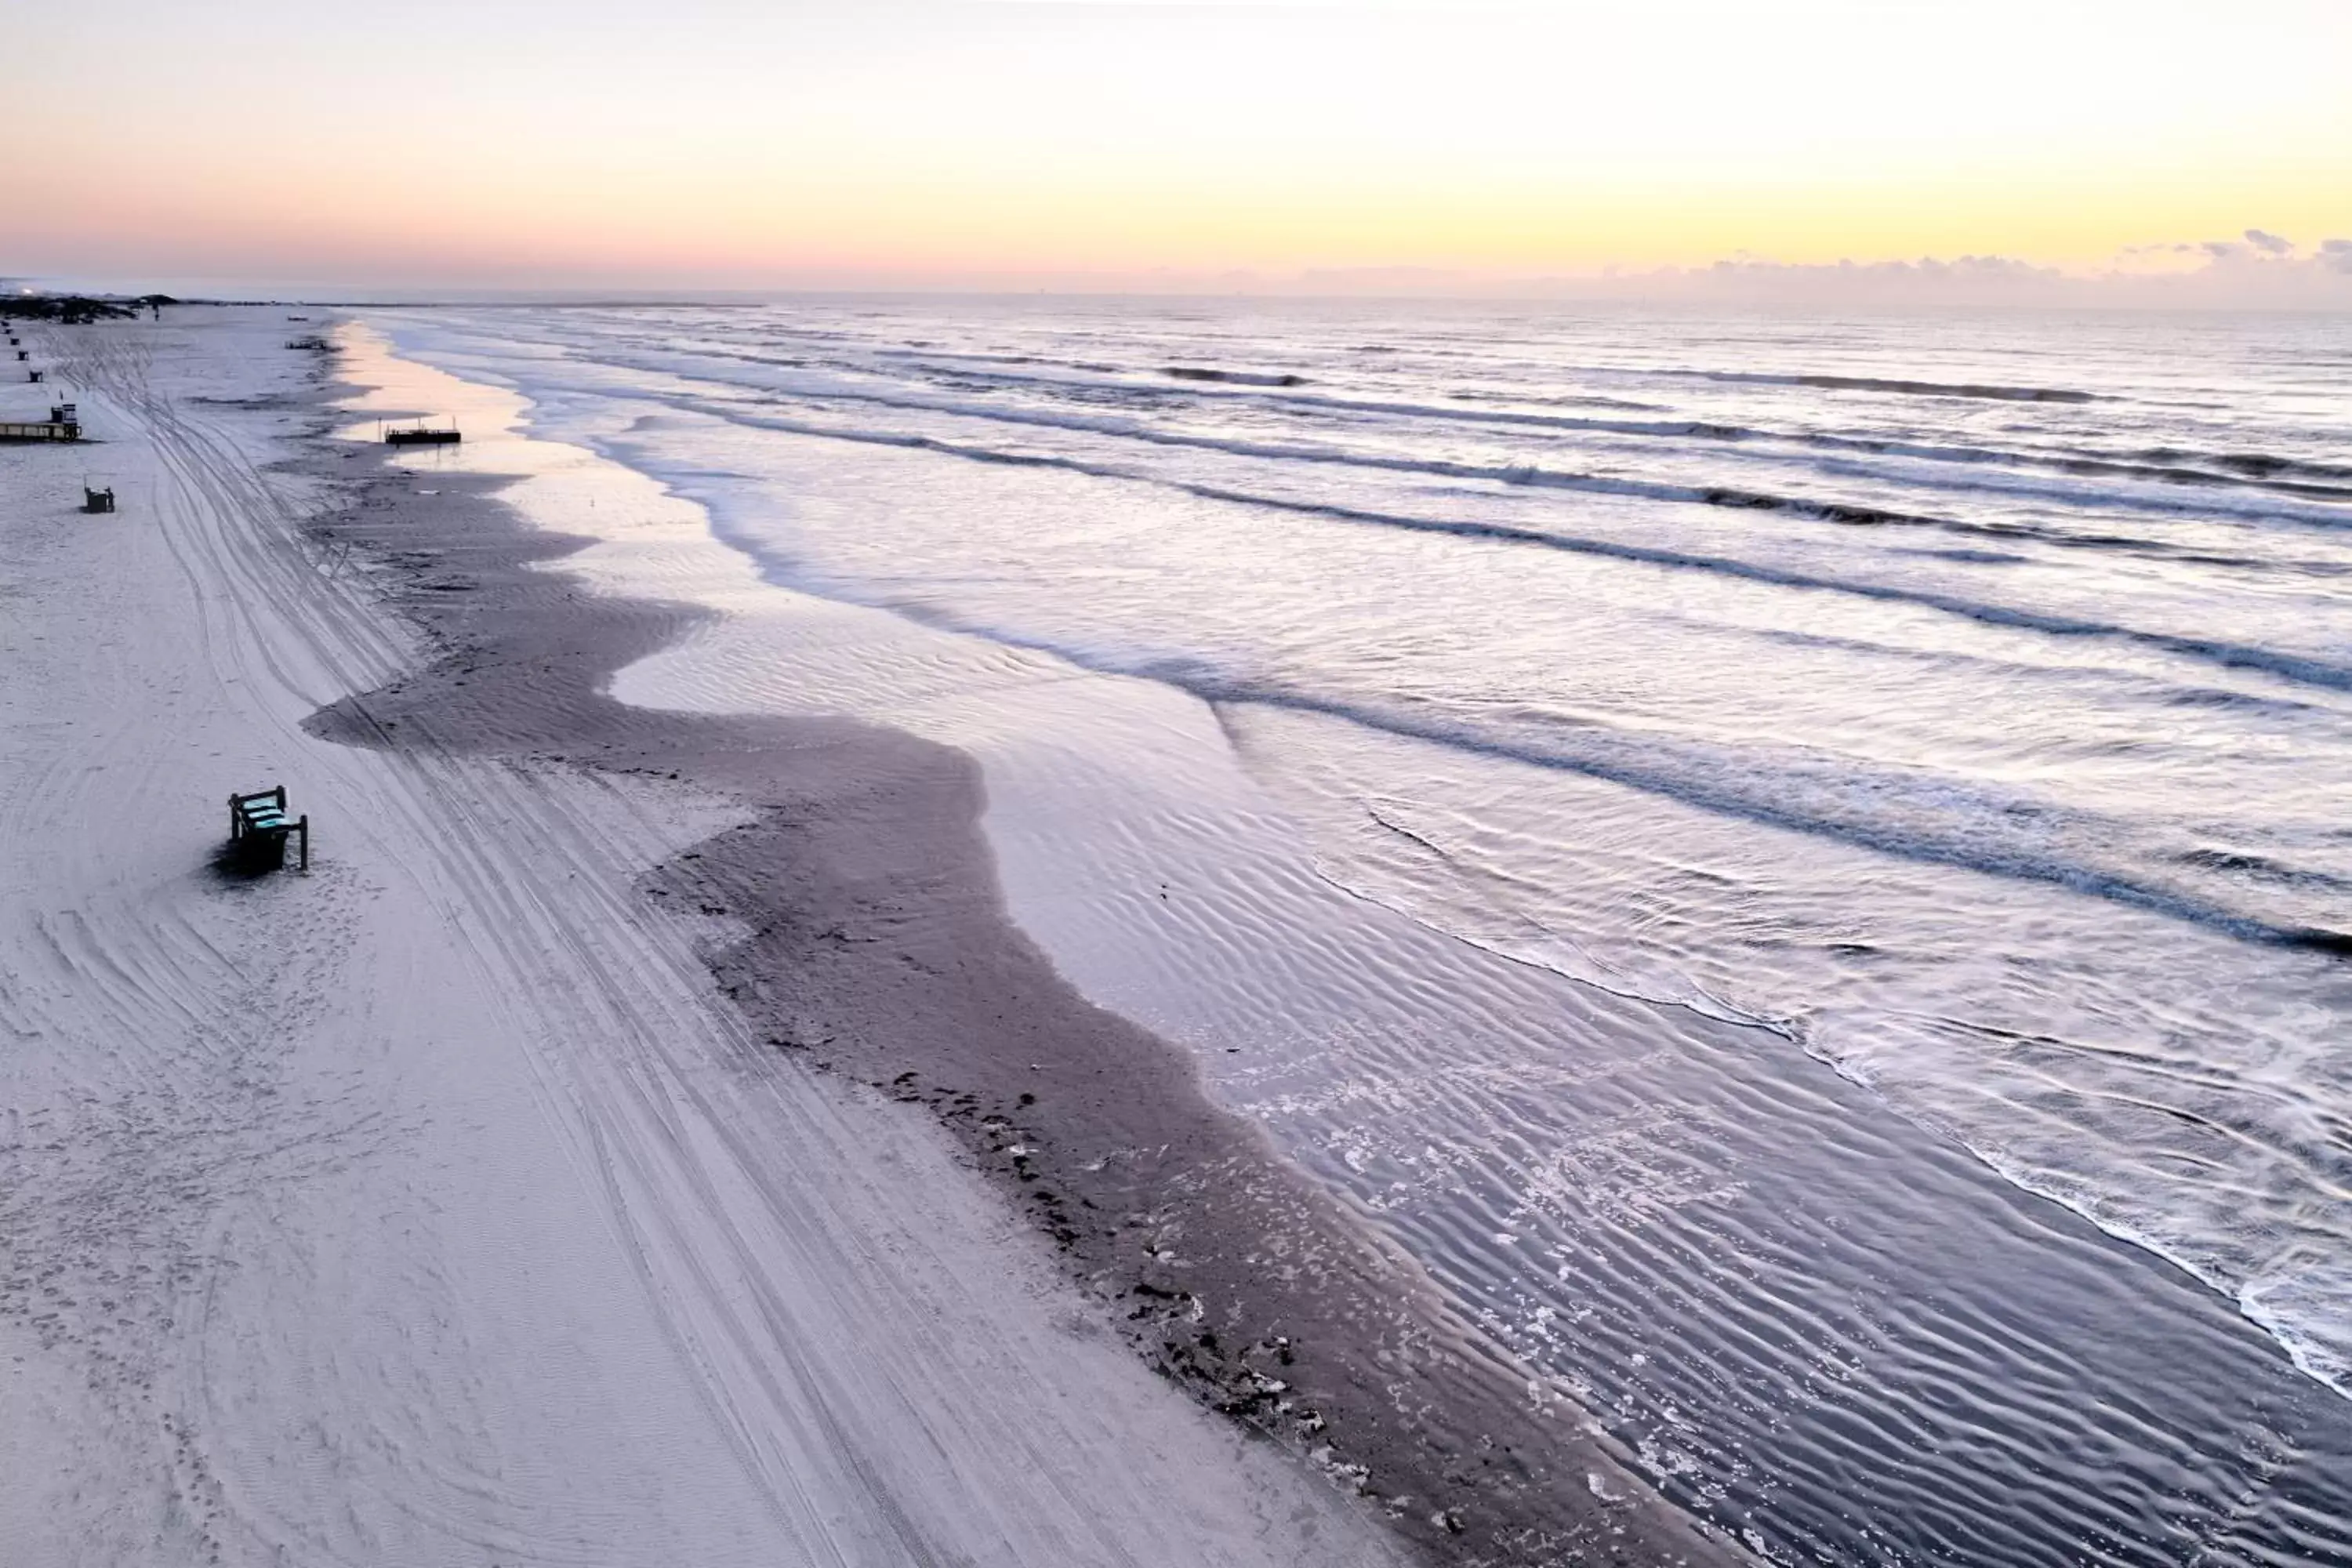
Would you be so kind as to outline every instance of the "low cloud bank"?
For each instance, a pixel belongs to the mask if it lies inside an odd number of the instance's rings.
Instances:
[[[1331,292],[1475,293],[1639,301],[1815,306],[1974,306],[2241,310],[2352,310],[2352,238],[2330,237],[2307,246],[2259,227],[2231,239],[2172,242],[2128,247],[2100,268],[2068,269],[2001,256],[1801,265],[1741,255],[1701,268],[1608,272],[1598,276],[1504,279],[1404,268],[1302,274],[1297,284]]]

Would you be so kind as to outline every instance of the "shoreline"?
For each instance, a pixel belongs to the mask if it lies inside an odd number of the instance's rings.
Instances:
[[[357,487],[350,503],[304,524],[318,545],[371,557],[393,609],[425,633],[426,662],[382,688],[331,704],[307,723],[312,733],[373,750],[415,749],[677,779],[746,804],[755,819],[679,854],[640,884],[646,900],[737,923],[705,952],[715,982],[772,1047],[929,1110],[971,1163],[1011,1199],[1152,1366],[1199,1401],[1293,1448],[1378,1504],[1399,1532],[1435,1561],[1534,1563],[1569,1553],[1635,1560],[1735,1561],[1738,1551],[1656,1496],[1576,1406],[1536,1409],[1525,1371],[1451,1309],[1419,1269],[1352,1220],[1339,1199],[1277,1155],[1261,1131],[1209,1101],[1189,1054],[1080,999],[1006,915],[980,826],[981,785],[971,759],[938,743],[842,720],[695,715],[628,708],[603,693],[613,673],[684,635],[704,610],[591,593],[551,565],[592,542],[540,531],[496,498],[507,479],[436,475],[439,495],[420,496],[403,470],[320,436],[311,467]]]
[[[299,523],[354,500],[358,456],[320,468],[320,362],[287,353],[268,314],[196,311],[59,341],[60,376],[99,417],[123,508],[96,523],[74,511],[51,452],[0,453],[10,503],[0,536],[0,1538],[39,1563],[698,1563],[1368,1565],[1409,1560],[1367,1510],[1150,1377],[1066,1284],[1037,1241],[922,1118],[753,1045],[695,952],[712,922],[646,898],[639,879],[742,815],[677,783],[457,753],[419,734],[397,754],[322,742],[301,728],[320,704],[394,677],[420,647],[356,557],[321,555]],[[318,830],[309,873],[225,879],[213,866],[224,790],[283,783]]]

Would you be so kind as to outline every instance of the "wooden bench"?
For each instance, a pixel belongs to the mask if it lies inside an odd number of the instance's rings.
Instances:
[[[308,817],[292,818],[287,815],[287,794],[282,784],[268,791],[228,796],[231,843],[239,849],[269,846],[281,864],[285,841],[289,835],[299,836],[299,868],[308,871]]]

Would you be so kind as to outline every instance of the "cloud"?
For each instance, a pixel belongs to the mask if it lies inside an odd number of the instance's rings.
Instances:
[[[1605,275],[1600,278],[1523,280],[1525,292],[1550,296],[1834,309],[1969,307],[2184,309],[2304,309],[2352,310],[2352,239],[2328,238],[2307,252],[2284,237],[2251,227],[2238,239],[2156,241],[2127,247],[2105,267],[2070,269],[2000,255],[1825,263],[1783,263],[1742,253],[1706,267]],[[1477,292],[1510,292],[1508,283],[1486,279]]]

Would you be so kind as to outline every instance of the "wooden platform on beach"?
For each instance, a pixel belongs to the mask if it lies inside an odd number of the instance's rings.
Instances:
[[[0,442],[31,442],[39,441],[75,442],[81,439],[81,427],[78,422],[65,421],[44,421],[40,422],[0,422]]]

